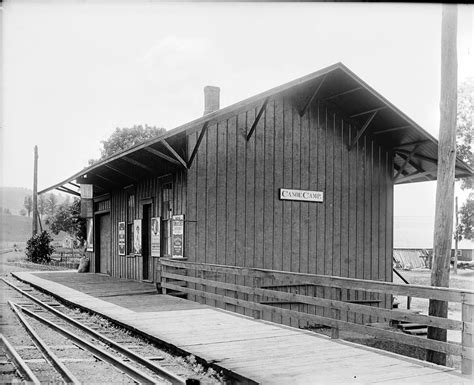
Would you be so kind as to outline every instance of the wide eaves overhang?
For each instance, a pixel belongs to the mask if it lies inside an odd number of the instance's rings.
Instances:
[[[261,109],[268,100],[284,94],[290,95],[301,115],[305,114],[309,106],[317,100],[333,107],[344,114],[344,118],[352,124],[357,130],[349,146],[350,151],[364,135],[393,152],[394,165],[393,176],[395,184],[436,180],[438,157],[438,143],[436,139],[341,63],[338,63],[204,116],[171,130],[160,136],[115,154],[80,171],[61,182],[42,190],[40,194],[54,189],[78,195],[78,183],[94,184],[94,195],[99,195],[137,182],[143,179],[169,174],[179,168],[186,169],[190,167],[197,149],[187,152],[187,135],[197,132],[202,133],[211,125],[249,108]],[[457,157],[455,169],[456,178],[472,176],[474,171]],[[252,128],[248,127],[248,135],[252,136]]]

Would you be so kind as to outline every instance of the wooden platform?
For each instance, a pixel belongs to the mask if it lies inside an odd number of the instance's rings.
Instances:
[[[32,273],[12,273],[17,277],[77,305],[91,310],[135,329],[160,341],[201,358],[244,379],[267,384],[388,383],[472,384],[472,377],[462,376],[452,369],[339,340],[333,340],[310,332],[250,318],[178,298],[157,294],[153,284],[117,279],[102,275],[67,272],[36,272]]]

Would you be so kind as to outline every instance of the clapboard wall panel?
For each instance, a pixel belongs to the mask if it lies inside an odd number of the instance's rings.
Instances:
[[[188,218],[193,224],[186,224],[186,256],[193,261],[333,275],[391,281],[392,277],[391,261],[393,206],[392,155],[369,137],[362,136],[350,152],[348,148],[360,128],[337,111],[316,100],[302,117],[289,96],[279,96],[269,100],[250,139],[246,139],[262,105],[257,105],[210,126],[205,134],[196,158],[188,172],[186,199]],[[309,189],[324,191],[323,203],[287,201],[279,200],[279,188]],[[343,293],[344,300],[375,299],[362,297],[359,292]],[[316,295],[330,295],[322,288],[305,287],[304,292]],[[198,133],[188,135],[188,154],[194,149]],[[245,278],[235,278],[234,283],[251,283]],[[388,299],[383,299],[383,306],[389,306]],[[318,313],[318,309],[305,309]]]

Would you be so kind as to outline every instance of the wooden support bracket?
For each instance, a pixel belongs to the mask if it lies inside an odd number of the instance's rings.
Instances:
[[[187,163],[187,167],[188,169],[190,168],[197,153],[202,140],[207,130],[208,124],[208,122],[205,122],[202,128],[197,141],[190,157]]]
[[[68,188],[63,186],[58,186],[60,187],[55,188],[59,191],[67,193],[72,195],[79,196],[80,198],[80,193],[79,193]]]
[[[260,109],[250,130],[246,139],[248,142],[254,132],[264,110],[265,110],[268,100],[268,98],[266,98],[263,103],[263,104]]]
[[[308,108],[316,97],[327,76],[327,75],[328,74],[324,75],[321,81],[318,85],[315,90],[311,96],[305,104],[302,110],[300,111],[299,112],[300,117],[304,116]]]
[[[175,159],[153,148],[149,147],[145,147],[144,150],[152,154],[169,162],[176,165],[181,165],[181,163]]]
[[[378,111],[374,111],[366,121],[362,127],[357,133],[356,137],[354,138],[352,142],[348,147],[348,151],[351,151],[352,149],[357,143],[360,138],[364,133],[376,115]]]
[[[187,164],[184,160],[174,149],[167,141],[163,139],[160,142],[165,145],[165,146],[171,153],[183,166],[183,167],[188,168],[187,165]]]
[[[416,145],[411,151],[407,157],[405,158],[404,162],[396,174],[393,178],[393,180],[396,180],[403,172],[411,160],[414,154],[420,145]]]

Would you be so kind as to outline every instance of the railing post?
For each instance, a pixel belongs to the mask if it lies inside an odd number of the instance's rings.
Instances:
[[[472,326],[474,309],[474,305],[467,302],[465,298],[465,294],[463,292],[462,307],[462,319],[463,323],[462,338],[462,347],[463,351],[461,353],[461,370],[462,374],[472,374],[473,365],[473,361],[471,357],[467,356],[465,352],[464,353],[464,348],[472,348]],[[469,328],[467,325],[467,322],[471,324]]]
[[[341,301],[342,297],[342,289],[340,288],[332,288],[332,296],[331,294],[332,299],[337,301]],[[339,337],[339,328],[337,327],[332,327],[331,330],[331,339],[338,339]],[[338,309],[333,308],[331,312],[332,314],[332,318],[336,319],[340,319],[340,310]]]
[[[162,285],[165,284],[166,284],[166,277],[163,276],[163,273],[166,272],[166,266],[161,263],[160,264],[161,276],[161,280],[162,294],[167,294],[167,289]]]
[[[262,277],[254,277],[253,280],[253,288],[257,288],[261,286]],[[259,310],[253,310],[253,318],[257,319],[261,319],[262,317],[261,311]],[[260,297],[259,295],[253,294],[253,296],[252,301],[255,303],[260,303],[261,298]]]

